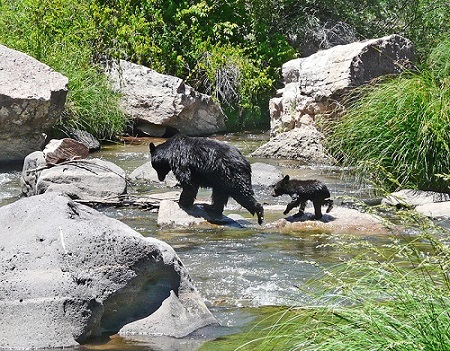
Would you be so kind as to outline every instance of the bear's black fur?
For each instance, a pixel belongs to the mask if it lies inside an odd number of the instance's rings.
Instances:
[[[330,193],[328,189],[324,183],[317,180],[302,180],[290,179],[289,175],[286,175],[283,179],[273,185],[272,196],[279,196],[285,194],[290,195],[293,201],[288,204],[284,212],[285,215],[291,211],[295,207],[300,206],[299,211],[294,217],[299,217],[303,215],[307,200],[312,201],[315,209],[315,219],[321,219],[322,217],[321,206],[328,205],[326,212],[330,212],[333,207],[333,200],[329,199]]]
[[[199,187],[212,188],[212,204],[205,208],[215,214],[221,214],[230,196],[253,215],[257,215],[259,225],[263,220],[263,206],[255,200],[251,182],[251,166],[238,149],[225,143],[207,138],[186,136],[181,134],[177,134],[158,146],[150,143],[151,162],[153,167],[157,172],[159,180],[163,181],[168,173],[172,170],[182,189],[179,201],[180,206],[186,208],[192,206],[197,195]]]

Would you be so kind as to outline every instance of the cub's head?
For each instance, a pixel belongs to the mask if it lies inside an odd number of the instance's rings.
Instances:
[[[164,181],[164,180],[166,176],[171,170],[168,159],[165,155],[164,151],[161,149],[161,145],[156,146],[152,143],[151,142],[149,146],[151,157],[151,161],[152,167],[156,170],[158,177],[159,181]]]
[[[285,177],[276,183],[271,186],[272,187],[272,191],[271,195],[275,197],[280,196],[284,194],[286,194],[287,188],[288,183],[290,178],[289,175],[286,175]]]

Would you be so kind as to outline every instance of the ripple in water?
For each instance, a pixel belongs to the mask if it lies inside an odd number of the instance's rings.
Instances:
[[[19,172],[14,172],[12,173],[0,173],[0,206],[1,206],[14,201],[19,197],[21,193],[19,179]]]

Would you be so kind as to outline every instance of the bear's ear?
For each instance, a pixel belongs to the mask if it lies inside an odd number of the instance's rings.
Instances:
[[[289,175],[286,175],[283,179],[283,181],[289,181],[290,178]]]
[[[154,153],[155,149],[156,151],[156,146],[152,143],[150,143],[149,147],[150,153]]]

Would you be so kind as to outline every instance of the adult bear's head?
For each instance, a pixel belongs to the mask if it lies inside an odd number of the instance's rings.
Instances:
[[[161,145],[156,146],[151,142],[149,146],[151,157],[151,162],[152,166],[156,171],[158,175],[158,179],[163,182],[166,176],[171,170],[169,163],[169,159],[164,151],[164,144],[159,144]]]

